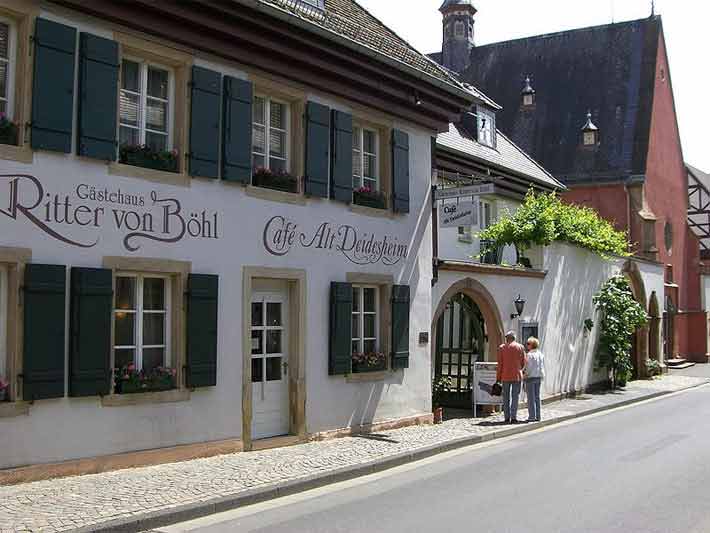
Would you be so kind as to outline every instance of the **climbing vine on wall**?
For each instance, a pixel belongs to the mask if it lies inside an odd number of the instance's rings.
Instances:
[[[611,223],[601,218],[595,210],[589,208],[566,204],[554,193],[545,194],[541,193],[537,194],[531,189],[527,194],[523,203],[515,213],[504,215],[498,222],[481,232],[480,238],[489,242],[490,249],[495,249],[507,245],[514,245],[521,253],[535,245],[547,246],[556,241],[565,242],[585,248],[605,257],[612,255],[625,256],[630,255],[630,247],[626,233],[617,231]]]
[[[647,323],[647,316],[643,307],[634,299],[629,282],[624,276],[620,275],[612,278],[605,282],[600,291],[594,296],[593,301],[601,317],[601,331],[597,356],[597,363],[599,367],[609,369],[612,373],[612,379],[614,383],[625,383],[631,376],[633,369],[631,356],[633,337],[634,332]]]

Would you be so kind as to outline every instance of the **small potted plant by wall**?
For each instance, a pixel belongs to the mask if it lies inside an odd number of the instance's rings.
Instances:
[[[363,373],[381,371],[386,370],[386,364],[387,360],[385,354],[380,352],[371,352],[367,353],[353,353],[352,358],[352,373]]]
[[[432,393],[432,403],[434,419],[434,424],[441,424],[443,421],[443,408],[441,404],[443,400],[443,394],[451,388],[452,382],[450,376],[440,376],[433,382]]]
[[[8,118],[5,113],[0,112],[0,144],[13,145],[18,145],[18,134],[19,130],[18,125],[9,119]]]
[[[9,388],[9,383],[5,379],[0,376],[0,402],[4,402],[9,400],[8,396]]]

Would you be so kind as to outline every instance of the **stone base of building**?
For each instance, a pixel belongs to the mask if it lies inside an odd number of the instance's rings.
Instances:
[[[40,464],[22,467],[0,470],[0,486],[31,482],[63,477],[100,473],[110,471],[184,461],[239,452],[243,451],[243,443],[239,438],[226,440],[178,446],[103,456],[93,458],[73,460],[57,463]]]
[[[47,463],[0,470],[0,486],[39,481],[56,478],[82,475],[186,461],[220,455],[236,453],[244,451],[242,439],[230,439],[220,441],[192,444],[96,457],[92,458],[72,460],[58,463]],[[311,434],[308,438],[290,436],[254,441],[253,451],[294,445],[308,441],[318,441],[355,435],[390,430],[415,425],[433,424],[433,414],[424,414],[415,416]]]
[[[404,418],[377,422],[371,424],[367,424],[332,430],[315,433],[310,435],[309,440],[314,441],[320,441],[368,433],[373,433],[417,425],[427,425],[433,423],[433,413],[427,413]]]

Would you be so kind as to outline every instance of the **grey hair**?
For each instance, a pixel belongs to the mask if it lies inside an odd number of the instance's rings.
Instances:
[[[516,340],[517,336],[515,332],[513,331],[508,331],[505,336],[506,339],[511,339],[514,341]]]

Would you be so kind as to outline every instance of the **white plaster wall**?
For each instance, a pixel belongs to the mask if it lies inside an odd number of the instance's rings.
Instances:
[[[124,407],[102,407],[98,398],[44,400],[33,403],[29,416],[0,419],[0,468],[238,437],[242,434],[242,298],[242,272],[245,265],[302,269],[307,271],[306,349],[307,431],[312,432],[346,427],[350,425],[429,413],[431,407],[429,345],[417,345],[418,332],[430,331],[432,266],[430,190],[431,174],[430,132],[404,124],[394,125],[410,134],[410,214],[384,218],[353,213],[345,204],[310,198],[304,206],[272,202],[247,196],[243,188],[217,180],[193,179],[188,188],[158,184],[134,178],[108,175],[107,164],[68,155],[35,152],[32,165],[0,160],[0,174],[30,174],[40,180],[49,201],[57,193],[62,202],[67,195],[72,206],[82,204],[106,209],[100,227],[48,223],[52,229],[77,242],[98,244],[86,249],[63,243],[44,232],[20,212],[15,220],[0,213],[0,245],[32,248],[32,262],[85,267],[101,267],[103,256],[148,257],[192,262],[192,272],[220,275],[218,363],[218,386],[195,391],[188,402]],[[392,373],[386,380],[374,383],[347,383],[344,377],[328,377],[328,337],[329,289],[331,281],[345,281],[348,271],[393,275],[396,283],[411,285],[410,368]],[[219,214],[219,239],[186,237],[176,244],[141,240],[139,251],[127,252],[123,240],[127,231],[117,229],[111,210],[125,208],[119,205],[77,200],[76,187],[81,184],[144,197],[147,207],[137,211],[161,211],[151,205],[151,195],[179,200],[187,220],[190,213]],[[379,263],[357,266],[336,250],[320,250],[295,247],[283,258],[268,254],[262,241],[266,222],[278,214],[298,224],[299,231],[312,235],[322,222],[353,225],[362,234],[373,234],[410,245],[407,258],[392,266]],[[0,177],[0,209],[7,208],[8,186]],[[22,181],[19,194],[30,206],[31,182]],[[308,95],[334,108],[348,109],[322,95]],[[232,66],[222,71],[247,78]],[[43,221],[43,206],[32,212]]]
[[[469,277],[481,283],[493,297],[500,312],[504,329],[519,332],[519,321],[510,319],[511,314],[515,312],[513,302],[519,294],[527,301],[521,321],[539,323],[541,347],[546,356],[547,376],[544,385],[544,394],[549,396],[581,389],[588,385],[605,379],[603,371],[595,371],[595,357],[597,338],[599,333],[598,322],[592,299],[607,279],[621,272],[625,261],[619,258],[605,259],[585,250],[565,244],[557,243],[543,249],[546,275],[543,279],[508,276],[504,274],[467,274],[441,270],[438,281],[433,290],[432,301],[435,310],[442,297],[453,284]],[[663,266],[645,262],[637,262],[648,294],[655,290],[661,303],[663,298]],[[584,322],[588,317],[595,321],[595,326],[590,335],[585,333]]]

